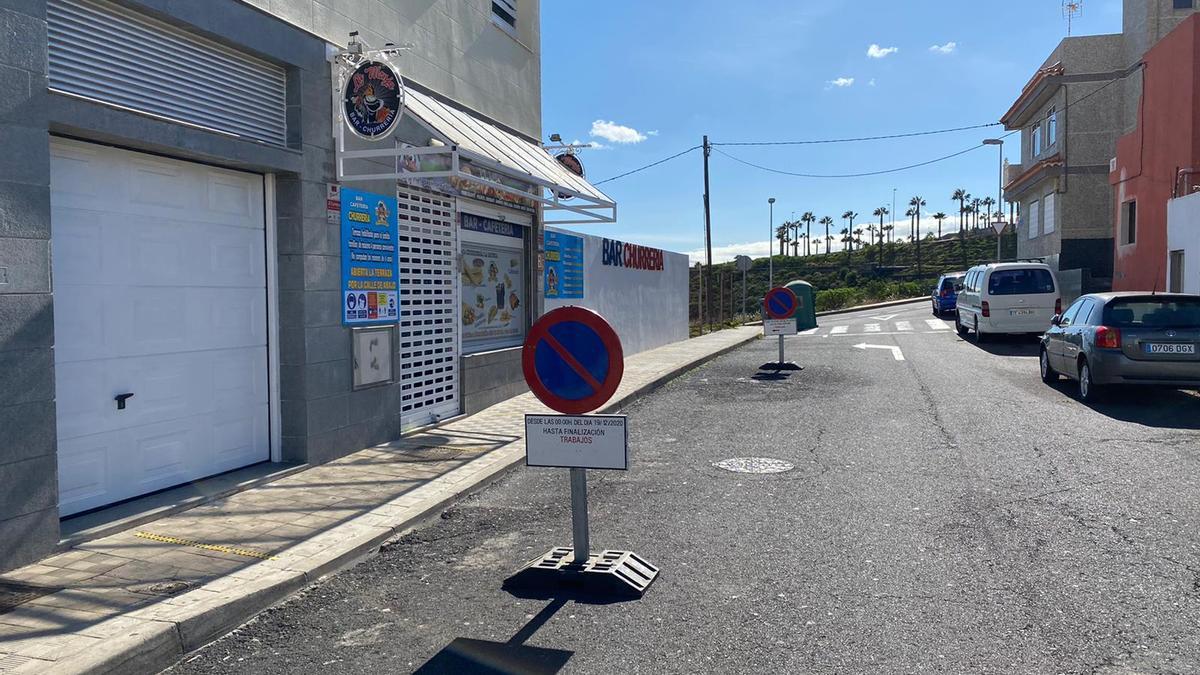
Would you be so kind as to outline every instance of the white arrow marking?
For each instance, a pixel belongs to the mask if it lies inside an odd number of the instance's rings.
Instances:
[[[856,348],[861,350],[872,349],[880,349],[891,350],[895,360],[898,361],[904,361],[905,359],[899,346],[877,345],[862,343],[853,346]]]
[[[887,314],[889,315],[871,316],[867,318],[876,319],[880,321],[889,321],[899,314]]]

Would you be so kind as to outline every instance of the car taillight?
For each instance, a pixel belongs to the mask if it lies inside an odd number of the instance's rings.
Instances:
[[[988,301],[982,301],[981,305],[982,317],[990,317],[990,307]]]
[[[1062,303],[1061,298],[1056,298],[1055,309],[1054,313],[1057,315],[1062,315]]]
[[[1119,329],[1105,326],[1100,326],[1096,328],[1095,339],[1096,348],[1107,349],[1120,349],[1121,343],[1121,335]]]

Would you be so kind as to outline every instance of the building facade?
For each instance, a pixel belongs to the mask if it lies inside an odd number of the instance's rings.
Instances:
[[[47,555],[61,539],[62,519],[250,465],[320,463],[399,436],[403,431],[476,410],[523,390],[518,345],[541,306],[542,220],[551,209],[587,215],[614,205],[578,177],[565,172],[541,147],[538,0],[245,0],[0,0],[0,276],[0,542],[0,570]],[[457,172],[446,180],[362,180],[348,174],[344,160],[358,144],[343,137],[340,59],[355,32],[368,47],[405,46],[391,61],[407,86],[405,111],[388,140],[368,146],[418,153],[446,148]],[[396,243],[384,254],[397,270],[399,317],[371,332],[347,324],[342,195],[350,188],[395,198]],[[590,206],[560,206],[573,195]]]
[[[1164,290],[1172,287],[1171,280],[1179,282],[1186,269],[1185,258],[1191,258],[1193,266],[1198,257],[1182,223],[1192,211],[1182,208],[1171,226],[1174,243],[1168,231],[1168,204],[1171,200],[1190,195],[1200,181],[1196,170],[1200,165],[1200,107],[1195,98],[1200,89],[1200,16],[1193,15],[1179,24],[1144,55],[1138,83],[1140,91],[1133,92],[1139,111],[1134,128],[1118,140],[1113,170],[1109,178],[1112,187],[1114,211],[1110,216],[1114,235],[1114,290]]]
[[[1121,246],[1114,234],[1112,215],[1116,207],[1109,179],[1119,137],[1137,127],[1142,79],[1141,57],[1175,26],[1195,11],[1194,0],[1124,0],[1122,34],[1069,37],[1060,42],[1001,119],[1007,129],[1021,131],[1021,165],[1012,167],[1005,188],[1005,200],[1019,204],[1021,215],[1018,227],[1018,257],[1043,258],[1057,270],[1066,300],[1082,293],[1106,290],[1118,284],[1121,270],[1114,270],[1114,246]]]

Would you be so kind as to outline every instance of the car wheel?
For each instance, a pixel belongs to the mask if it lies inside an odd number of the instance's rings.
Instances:
[[[978,319],[976,318],[974,326],[974,340],[976,344],[984,343],[987,339],[984,333],[980,329],[978,323]]]
[[[955,328],[959,336],[964,338],[967,336],[968,332],[967,328],[961,323],[961,316],[956,311],[955,318]]]
[[[1040,351],[1040,373],[1042,381],[1048,384],[1056,382],[1059,378],[1059,374],[1051,367],[1048,356],[1047,350],[1043,347]]]
[[[1100,399],[1101,392],[1101,388],[1092,381],[1092,375],[1090,367],[1086,360],[1081,360],[1079,365],[1078,396],[1079,400],[1086,403],[1092,403]]]

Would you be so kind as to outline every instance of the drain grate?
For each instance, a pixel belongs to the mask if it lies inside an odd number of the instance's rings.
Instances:
[[[740,458],[732,458],[713,463],[713,466],[730,472],[754,474],[770,474],[786,472],[795,468],[794,464],[783,460],[765,457],[744,457]]]
[[[41,597],[63,590],[61,587],[36,586],[12,581],[0,580],[0,615],[9,612],[26,603]]]

